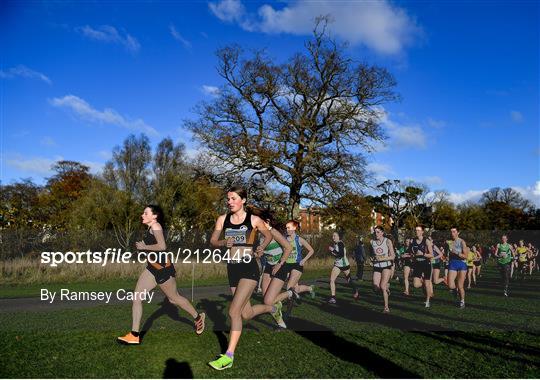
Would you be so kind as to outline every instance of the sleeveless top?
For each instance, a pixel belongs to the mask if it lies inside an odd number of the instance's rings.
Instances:
[[[334,262],[334,266],[341,268],[349,266],[349,262],[347,256],[346,249],[344,244],[342,241],[338,241],[338,242],[334,244],[334,252],[337,252],[339,255],[339,248],[341,247],[343,250],[343,256],[340,256],[336,258]]]
[[[521,262],[526,262],[527,260],[527,254],[528,248],[526,247],[518,247],[517,250],[518,255],[520,263]]]
[[[467,259],[466,262],[468,267],[473,266],[474,260],[475,262],[476,254],[474,251],[470,250],[467,255]]]
[[[505,244],[499,243],[497,246],[497,255],[503,254],[503,255],[497,258],[498,263],[501,264],[507,264],[511,262],[513,258],[510,244],[506,243]]]
[[[290,240],[290,237],[287,237],[288,242],[292,245],[292,250],[286,261],[286,263],[299,263],[302,259],[302,248],[299,240],[299,236],[297,235],[296,234],[293,241]]]
[[[456,254],[458,251],[461,255],[463,252],[463,246],[462,241],[459,237],[456,241],[452,240],[448,240],[447,242],[449,249],[449,259],[452,260],[457,260],[465,262],[466,260],[463,259]]]
[[[410,251],[415,261],[419,262],[423,262],[427,259],[423,256],[416,256],[418,251],[422,252],[425,255],[427,252],[427,246],[426,239],[424,236],[419,244],[416,238],[411,242],[410,247]]]
[[[384,237],[382,242],[380,245],[377,240],[371,240],[371,244],[376,258],[375,262],[373,264],[374,267],[385,267],[392,263],[390,260],[384,260],[389,258],[389,250],[386,237]]]
[[[147,252],[145,253],[154,252],[156,253],[155,257],[153,254],[151,258],[153,261],[151,262],[147,260],[147,267],[151,266],[157,269],[162,269],[163,267],[167,267],[171,265],[171,262],[169,258],[165,253],[161,254],[157,251],[147,250],[141,250],[141,252]],[[157,244],[157,240],[154,235],[154,234],[150,232],[151,230],[149,227],[145,232],[143,236],[143,242],[147,245],[153,245]],[[163,231],[164,237],[165,235],[165,231]]]
[[[264,255],[269,265],[276,265],[280,260],[283,254],[283,252],[282,248],[280,244],[274,240],[272,240],[267,246],[264,251]]]
[[[234,239],[233,247],[246,247],[251,248],[253,247],[256,234],[256,231],[253,227],[251,223],[251,213],[246,211],[246,215],[244,221],[239,224],[232,224],[231,219],[232,214],[228,213],[225,219],[223,227],[224,231],[224,235],[225,239],[232,238]]]

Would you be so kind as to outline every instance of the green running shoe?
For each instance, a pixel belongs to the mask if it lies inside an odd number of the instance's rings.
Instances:
[[[287,327],[284,321],[283,322],[282,309],[282,305],[281,301],[273,305],[276,307],[276,311],[273,313],[271,313],[272,316],[278,325],[279,326],[283,328],[285,328]]]
[[[315,291],[315,285],[311,285],[309,293],[312,300],[313,299],[314,299],[316,294]]]
[[[215,360],[208,363],[208,365],[214,369],[218,370],[222,370],[227,369],[232,367],[233,363],[233,359],[232,359],[228,356],[226,354],[222,354]]]

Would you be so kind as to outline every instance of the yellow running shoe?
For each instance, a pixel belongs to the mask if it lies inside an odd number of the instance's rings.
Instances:
[[[217,370],[223,370],[229,368],[231,368],[233,364],[233,359],[226,355],[227,354],[222,354],[215,360],[208,363],[209,366]]]

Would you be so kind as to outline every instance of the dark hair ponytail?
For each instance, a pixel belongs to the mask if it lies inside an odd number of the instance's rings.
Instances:
[[[164,213],[162,209],[159,205],[151,204],[145,206],[145,208],[150,208],[153,214],[157,216],[156,220],[161,226],[164,231],[166,228],[165,218]]]

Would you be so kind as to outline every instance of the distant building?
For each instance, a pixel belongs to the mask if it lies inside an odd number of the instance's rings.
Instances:
[[[299,210],[300,227],[303,233],[316,233],[320,232],[323,228],[327,228],[330,226],[323,226],[320,214],[321,212],[320,208],[316,207],[308,207],[306,208],[300,207]]]
[[[374,232],[374,228],[377,226],[384,226],[385,224],[385,219],[384,215],[378,212],[377,212],[373,209],[371,214],[372,220],[371,232]],[[393,221],[391,217],[388,224],[393,225]]]
[[[336,229],[335,223],[329,224],[324,224],[320,215],[321,213],[321,208],[317,207],[299,207],[298,215],[300,223],[300,227],[303,233],[317,233],[323,230],[332,230]],[[372,209],[371,218],[372,216],[371,232],[373,232],[374,228],[379,225],[385,226],[386,220],[384,215]],[[390,224],[392,223],[392,219],[390,219]]]

